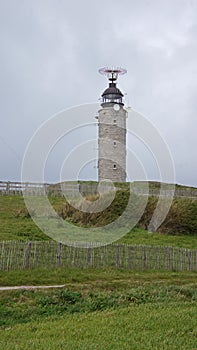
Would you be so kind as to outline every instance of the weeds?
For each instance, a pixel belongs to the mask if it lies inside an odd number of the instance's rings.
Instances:
[[[97,291],[97,290],[86,292],[77,291],[69,289],[62,290],[42,291],[24,291],[10,292],[8,297],[1,292],[0,311],[0,326],[7,326],[19,323],[25,323],[40,317],[54,316],[68,314],[100,311],[101,312],[108,309],[113,309],[127,307],[134,305],[148,304],[153,303],[156,305],[161,303],[165,304],[171,302],[175,303],[178,302],[196,302],[197,298],[197,293],[194,286],[181,287],[177,286],[166,287],[155,286],[133,288],[119,291]]]

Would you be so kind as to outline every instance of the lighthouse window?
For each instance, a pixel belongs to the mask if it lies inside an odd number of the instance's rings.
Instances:
[[[116,164],[114,164],[113,167],[113,169],[117,169]]]
[[[115,140],[113,143],[114,147],[118,146],[117,145],[117,142]]]
[[[115,125],[117,122],[115,118],[113,122],[114,122]]]

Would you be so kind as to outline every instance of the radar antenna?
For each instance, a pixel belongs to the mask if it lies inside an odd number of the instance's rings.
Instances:
[[[116,81],[119,75],[123,75],[123,74],[127,73],[127,70],[120,67],[116,68],[111,68],[106,67],[99,69],[99,73],[103,75],[106,75],[107,76],[109,81],[113,83],[114,82]]]

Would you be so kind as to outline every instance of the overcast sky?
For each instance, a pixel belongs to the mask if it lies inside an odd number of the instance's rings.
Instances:
[[[119,79],[119,86],[126,95],[125,102],[146,117],[159,131],[170,148],[175,163],[177,183],[197,186],[197,164],[196,160],[197,136],[197,0],[140,0],[106,1],[30,0],[1,0],[0,5],[0,118],[0,158],[1,162],[0,180],[20,180],[21,164],[28,141],[39,126],[54,114],[68,107],[90,102],[96,102],[107,85],[106,79],[98,74],[98,68],[105,66],[121,66],[127,69],[128,73]],[[47,181],[58,181],[55,175],[49,167]]]

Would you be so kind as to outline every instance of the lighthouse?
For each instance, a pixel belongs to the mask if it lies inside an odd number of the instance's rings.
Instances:
[[[109,180],[113,182],[126,182],[126,124],[127,112],[124,108],[123,97],[124,96],[117,86],[117,80],[119,75],[126,73],[126,70],[121,68],[111,69],[107,68],[103,68],[98,71],[102,74],[106,75],[109,81],[109,87],[103,92],[102,97],[101,109],[98,112],[98,179],[99,181]]]

